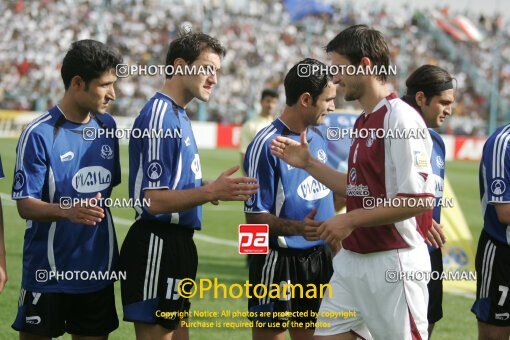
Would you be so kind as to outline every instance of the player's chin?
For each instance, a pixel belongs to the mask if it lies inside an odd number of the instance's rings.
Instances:
[[[204,102],[208,102],[210,98],[211,95],[212,94],[206,91],[202,91],[195,97],[198,99]]]

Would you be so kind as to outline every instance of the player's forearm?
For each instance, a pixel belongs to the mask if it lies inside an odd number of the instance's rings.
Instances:
[[[25,198],[17,201],[17,207],[19,215],[24,219],[31,220],[35,220],[43,222],[47,222],[60,220],[66,218],[66,209],[62,209],[59,204],[53,203],[48,203],[43,201],[39,199],[31,198]]]
[[[270,236],[290,236],[303,235],[305,226],[304,222],[300,221],[285,219],[280,218],[274,215],[267,213],[245,213],[247,223],[252,224],[269,224],[269,232]]]
[[[150,190],[145,190],[144,194],[144,198],[148,200],[149,206],[147,209],[150,214],[173,213],[187,210],[200,205],[213,201],[212,194],[207,191],[203,186],[198,188],[183,190],[158,189]]]
[[[346,196],[346,175],[333,169],[315,158],[312,158],[304,169],[306,171],[313,177],[323,184],[335,193],[341,196]]]
[[[370,227],[396,223],[408,219],[426,212],[432,209],[432,206],[424,203],[418,207],[391,207],[381,206],[370,210],[364,209],[355,209],[346,214],[349,219],[349,224],[355,228],[362,227]],[[422,206],[426,204],[426,208]]]

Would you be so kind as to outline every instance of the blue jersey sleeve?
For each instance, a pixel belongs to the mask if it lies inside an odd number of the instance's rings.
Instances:
[[[256,178],[259,185],[259,188],[256,194],[252,195],[245,203],[245,212],[263,212],[272,213],[274,209],[276,193],[275,182],[277,180],[275,174],[276,164],[276,160],[275,156],[271,155],[269,147],[270,140],[266,142],[252,143],[248,148],[244,161],[244,169],[248,176]]]
[[[12,194],[12,199],[19,199],[29,197],[40,199],[42,198],[43,189],[47,172],[47,158],[45,150],[43,137],[35,132],[32,131],[27,134],[22,134],[18,143],[17,150],[16,164],[13,183]]]
[[[1,159],[1,155],[0,158],[0,179],[4,178],[5,177],[4,175]]]
[[[497,138],[490,146],[489,150],[483,154],[483,160],[486,171],[485,173],[487,186],[487,201],[490,203],[495,203],[510,202],[510,146],[507,140],[506,144],[503,140]]]
[[[142,184],[142,190],[151,189],[175,189],[179,181],[182,169],[182,157],[180,153],[181,139],[168,136],[164,138],[159,138],[151,135],[144,140],[142,154],[142,169],[143,173]],[[152,116],[149,123],[145,128],[151,130],[158,130],[162,131],[169,130],[173,131],[177,124],[171,111],[166,112],[167,103],[164,103],[159,113]]]

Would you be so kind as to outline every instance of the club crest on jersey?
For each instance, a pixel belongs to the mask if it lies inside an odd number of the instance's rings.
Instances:
[[[61,162],[72,161],[70,160],[74,159],[75,154],[71,151],[69,151],[60,156],[60,157]]]
[[[72,181],[72,185],[75,190],[80,193],[96,193],[103,190],[108,188],[111,184],[112,180],[111,172],[107,169],[101,166],[88,166],[80,169],[73,177]]]
[[[370,136],[366,139],[366,143],[365,141],[367,147],[370,148],[373,144],[375,140],[375,134],[372,130],[370,134]]]
[[[195,179],[202,179],[202,175],[201,168],[200,159],[198,154],[195,154],[195,156],[193,160],[191,165],[191,169],[195,175]]]
[[[309,176],[297,187],[297,194],[303,199],[308,201],[312,201],[320,199],[326,197],[331,191],[324,185],[315,179],[311,176]]]
[[[506,185],[505,181],[501,178],[495,178],[492,182],[490,186],[491,192],[494,196],[499,196],[503,195],[506,191]]]
[[[441,156],[436,156],[436,164],[438,168],[443,169],[444,169],[444,161]]]
[[[24,185],[25,181],[25,177],[22,171],[20,170],[16,172],[14,180],[14,185],[13,187],[15,191],[18,191],[22,189]]]
[[[161,177],[162,173],[162,166],[159,161],[155,160],[150,163],[149,164],[147,168],[147,177],[148,177],[150,181],[156,181]]]
[[[322,163],[326,163],[327,161],[327,156],[326,152],[323,149],[319,149],[317,154],[318,158]]]
[[[113,149],[108,145],[107,144],[103,144],[101,148],[101,157],[104,159],[112,159],[114,155]]]

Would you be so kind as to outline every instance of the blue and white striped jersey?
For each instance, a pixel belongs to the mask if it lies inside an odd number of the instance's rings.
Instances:
[[[433,130],[429,128],[429,133],[430,133],[433,144],[430,163],[431,163],[432,171],[435,184],[435,197],[436,203],[433,212],[433,218],[436,222],[440,224],[441,208],[440,202],[443,196],[444,185],[445,167],[445,147],[444,142],[439,134]],[[434,250],[438,248],[436,248],[428,245],[429,252]]]
[[[498,219],[494,204],[503,203],[510,203],[510,148],[509,144],[510,138],[510,124],[499,128],[489,137],[484,146],[479,172],[480,196],[484,221],[484,229],[490,236],[503,243],[510,244],[510,226],[502,223]]]
[[[113,187],[120,183],[121,172],[119,158],[119,147],[117,138],[103,136],[93,140],[84,139],[84,129],[105,129],[112,130],[116,128],[115,122],[109,114],[95,115],[85,124],[79,124],[68,121],[57,105],[28,125],[22,133],[18,142],[12,196],[16,200],[31,197],[50,203],[58,203],[68,199],[83,199],[95,197],[99,191],[104,199],[110,197]],[[109,274],[101,279],[83,280],[75,276],[71,279],[58,279],[55,275],[51,278],[50,272],[59,273],[75,271],[87,272],[90,277],[92,271],[105,273],[117,270],[118,253],[117,242],[111,214],[108,208],[105,208],[105,218],[94,226],[75,224],[67,220],[45,222],[27,219],[24,242],[23,259],[22,288],[30,291],[41,292],[84,293],[100,290],[111,283]]]
[[[129,181],[129,193],[131,198],[142,200],[144,196],[144,190],[163,189],[181,190],[198,188],[202,185],[202,176],[200,160],[190,120],[187,115],[185,109],[179,106],[169,97],[163,93],[157,92],[144,106],[134,122],[133,131],[137,130],[141,131],[142,138],[131,138],[129,144],[129,162],[130,166]],[[202,207],[197,206],[187,210],[166,214],[151,215],[145,208],[136,207],[136,219],[156,219],[162,221],[181,225],[197,230],[201,229]]]
[[[291,132],[280,119],[276,119],[273,123],[259,132],[248,147],[244,161],[244,168],[249,177],[255,177],[259,185],[258,192],[245,202],[245,212],[252,213],[269,213],[281,218],[302,221],[313,207],[317,208],[315,219],[321,221],[327,220],[334,215],[333,194],[328,188],[311,176],[305,171],[291,166],[271,154],[269,146],[274,138],[281,135],[297,141],[301,140],[299,134]],[[303,236],[282,236],[269,238],[272,247],[305,249],[324,244],[323,240],[315,241],[307,241]],[[327,158],[326,152],[327,148],[326,140],[317,127],[310,127],[307,131],[307,138],[310,150],[314,156],[326,164]]]

